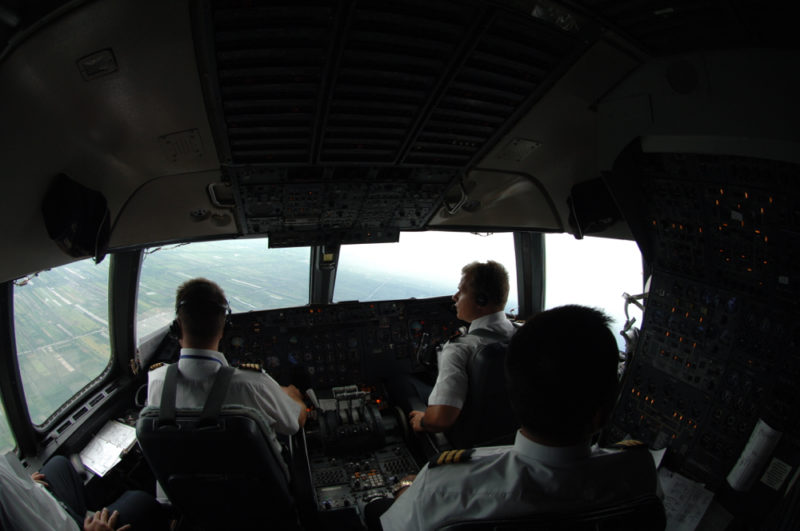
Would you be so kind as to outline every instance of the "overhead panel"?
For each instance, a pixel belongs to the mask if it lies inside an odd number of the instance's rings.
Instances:
[[[234,185],[240,227],[244,233],[269,233],[271,245],[385,241],[396,241],[400,230],[423,229],[441,205],[445,191],[506,132],[574,60],[585,42],[524,12],[515,12],[484,2],[361,1],[247,2],[220,0],[210,4],[209,25],[196,24],[201,71],[209,74],[206,93],[226,178]]]

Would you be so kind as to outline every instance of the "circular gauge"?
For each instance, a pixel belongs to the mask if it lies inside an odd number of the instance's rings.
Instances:
[[[244,340],[241,336],[236,336],[231,339],[231,345],[236,348],[240,347],[244,344]]]

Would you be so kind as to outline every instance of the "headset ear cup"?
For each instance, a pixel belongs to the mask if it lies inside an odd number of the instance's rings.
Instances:
[[[168,334],[175,339],[181,339],[182,333],[181,325],[177,319],[174,319],[170,325]]]
[[[230,306],[227,306],[226,313],[225,321],[223,331],[223,335],[226,335],[232,326],[232,312]]]

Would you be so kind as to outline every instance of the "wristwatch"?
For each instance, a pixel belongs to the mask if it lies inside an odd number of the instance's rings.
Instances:
[[[392,485],[392,495],[395,496],[402,490],[410,486],[414,482],[408,479],[404,479],[398,481]]]

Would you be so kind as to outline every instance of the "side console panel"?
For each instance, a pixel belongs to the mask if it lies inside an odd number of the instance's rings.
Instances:
[[[668,448],[664,465],[719,491],[742,453],[759,419],[782,433],[781,445],[765,460],[778,459],[796,468],[800,436],[800,395],[795,391],[800,385],[800,240],[800,168],[792,164],[750,158],[679,154],[636,154],[633,166],[641,173],[631,177],[638,183],[646,210],[646,240],[638,243],[652,252],[654,269],[640,337],[608,438],[632,435],[657,448]],[[785,488],[788,481],[783,481],[774,490]]]

